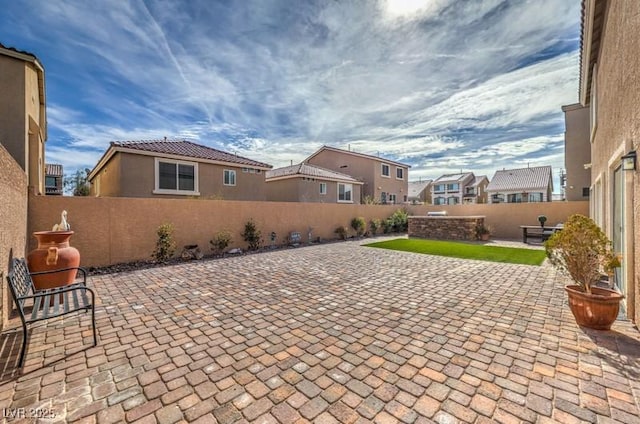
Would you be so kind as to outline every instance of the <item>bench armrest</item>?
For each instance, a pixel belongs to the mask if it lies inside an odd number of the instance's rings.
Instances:
[[[33,276],[58,273],[72,270],[76,270],[80,272],[82,275],[82,282],[86,287],[86,284],[87,272],[85,268],[79,267],[69,267],[71,268],[66,268],[54,270],[44,271],[32,272],[28,273],[32,276]]]

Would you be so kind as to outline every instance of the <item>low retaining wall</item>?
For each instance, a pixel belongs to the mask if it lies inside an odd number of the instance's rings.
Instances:
[[[408,233],[409,237],[415,237],[446,240],[476,240],[476,227],[484,224],[485,216],[410,216],[408,219]]]

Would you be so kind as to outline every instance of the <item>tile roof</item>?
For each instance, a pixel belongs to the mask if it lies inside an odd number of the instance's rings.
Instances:
[[[32,57],[33,59],[37,59],[37,57],[32,53],[14,48],[15,47],[10,47],[6,46],[1,43],[0,44],[0,53],[8,53],[1,50],[7,50],[5,51],[16,53],[20,55],[24,55]]]
[[[63,174],[63,166],[60,164],[52,164],[48,163],[46,164],[45,165],[45,174],[48,176],[62,176]]]
[[[474,174],[470,172],[466,172],[468,173],[446,174],[441,176],[434,181],[434,183],[449,182],[460,182],[468,178]]]
[[[487,176],[483,175],[479,176],[475,176],[474,180],[468,185],[473,186],[475,186],[474,187],[481,183],[484,179],[487,179],[488,182],[488,180]]]
[[[488,186],[486,190],[494,192],[505,191],[516,191],[520,190],[524,191],[539,190],[546,191],[548,187],[552,184],[552,170],[551,166],[533,167],[497,171]]]
[[[266,180],[298,176],[315,178],[320,179],[336,180],[354,183],[362,183],[349,175],[347,175],[303,162],[295,165],[270,170],[265,173],[265,178]]]
[[[422,181],[416,181],[408,182],[408,197],[418,197],[420,193],[428,187],[428,185],[433,181],[431,180],[426,180]]]
[[[263,168],[272,168],[272,165],[261,162],[198,144],[185,140],[179,140],[165,139],[163,140],[120,141],[112,141],[111,146],[156,153],[182,156],[191,158],[202,159]]]

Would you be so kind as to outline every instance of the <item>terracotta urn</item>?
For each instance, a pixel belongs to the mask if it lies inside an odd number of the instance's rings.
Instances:
[[[27,257],[27,261],[30,272],[48,271],[69,268],[78,267],[80,263],[80,252],[69,244],[69,239],[75,233],[72,231],[42,231],[32,233],[38,242],[37,248],[29,253]],[[39,290],[68,285],[74,283],[77,271],[75,269],[58,273],[36,276],[32,277],[36,289]]]
[[[592,293],[588,294],[582,291],[578,285],[571,285],[564,288],[568,294],[569,306],[579,326],[600,330],[609,330],[616,319],[619,311],[619,305],[624,296],[616,291],[603,288],[591,287]]]

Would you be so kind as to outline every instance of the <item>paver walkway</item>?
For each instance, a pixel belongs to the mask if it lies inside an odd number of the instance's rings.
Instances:
[[[611,332],[582,331],[575,324],[562,289],[565,282],[550,266],[535,267],[453,259],[361,247],[356,241],[108,275],[90,278],[103,304],[96,309],[100,344],[87,350],[91,336],[88,317],[81,318],[82,332],[78,330],[78,317],[34,328],[23,376],[13,375],[20,332],[2,335],[0,408],[8,422],[34,422],[34,418],[12,419],[16,414],[56,416],[39,422],[189,422],[330,423],[376,422],[380,423],[463,422],[604,422],[638,423],[640,395],[640,334],[627,322],[617,322]]]

